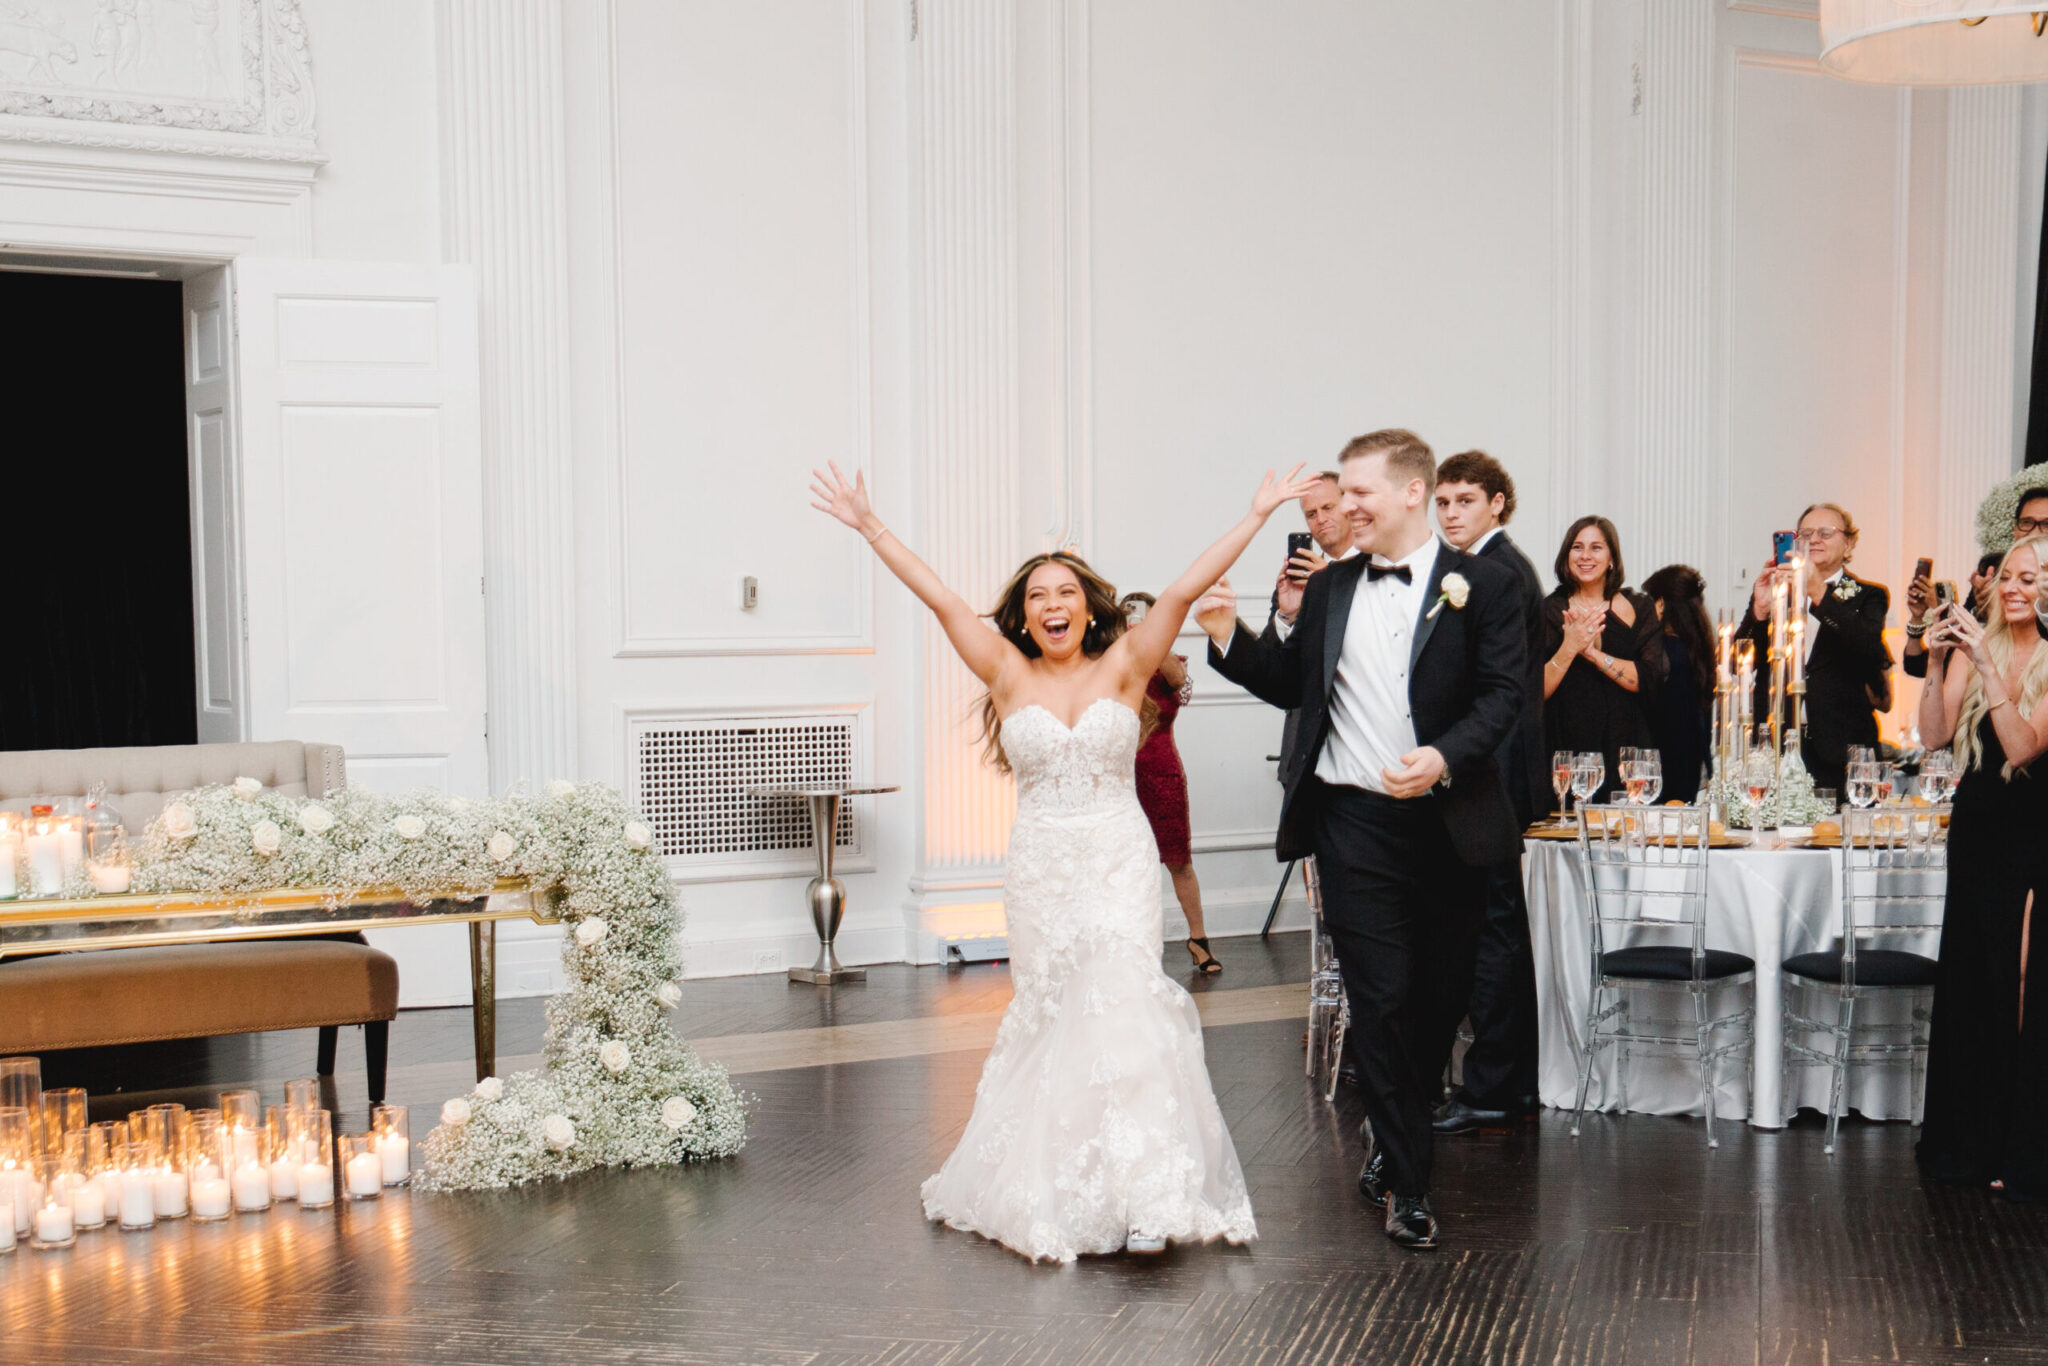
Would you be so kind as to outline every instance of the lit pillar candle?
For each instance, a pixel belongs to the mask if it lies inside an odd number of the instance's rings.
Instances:
[[[166,1167],[156,1170],[153,1181],[154,1213],[160,1218],[177,1218],[186,1215],[188,1207],[188,1179],[184,1171]]]
[[[155,1221],[155,1198],[153,1173],[149,1168],[131,1167],[122,1170],[119,1206],[119,1221],[122,1228],[136,1229],[152,1227]]]
[[[231,1132],[231,1165],[239,1170],[241,1166],[258,1161],[259,1137],[256,1131],[245,1126],[238,1125]]]
[[[41,1204],[42,1184],[32,1171],[17,1166],[9,1168],[4,1174],[7,1179],[5,1188],[11,1192],[11,1207],[12,1222],[17,1235],[30,1233],[34,1211]]]
[[[332,1203],[334,1196],[334,1176],[332,1166],[323,1161],[311,1161],[300,1166],[296,1178],[298,1200],[302,1208],[323,1208]]]
[[[26,841],[31,885],[34,895],[40,897],[58,896],[62,891],[64,878],[60,835],[54,820],[43,819],[30,823]]]
[[[91,1229],[101,1227],[105,1221],[106,1203],[102,1188],[96,1180],[87,1179],[71,1188],[69,1199],[79,1229]]]
[[[1787,611],[1787,583],[1782,579],[1778,579],[1772,585],[1772,607],[1771,642],[1774,648],[1781,646]]]
[[[1801,683],[1804,679],[1804,639],[1806,623],[1803,618],[1795,617],[1789,624],[1790,682]]]
[[[192,1187],[192,1211],[194,1217],[203,1221],[214,1221],[225,1217],[229,1213],[231,1202],[230,1182],[217,1174],[195,1178]]]
[[[105,895],[118,895],[129,891],[132,880],[132,869],[126,862],[114,863],[96,863],[89,866],[89,874],[94,892]]]
[[[366,1151],[349,1159],[346,1168],[347,1191],[352,1196],[360,1198],[381,1194],[383,1181],[382,1164],[378,1154]]]
[[[73,1209],[68,1205],[53,1202],[44,1204],[35,1211],[34,1242],[45,1246],[67,1246],[74,1241],[76,1232]]]
[[[82,869],[85,862],[83,816],[64,816],[57,820],[61,865],[64,876],[67,880]]]
[[[272,1200],[268,1169],[253,1161],[235,1169],[231,1179],[235,1208],[239,1211],[260,1211],[268,1208]]]
[[[289,1153],[272,1161],[269,1166],[271,1193],[275,1199],[284,1200],[295,1199],[297,1192],[298,1171],[303,1164],[296,1155]]]
[[[409,1139],[403,1135],[385,1134],[379,1137],[377,1145],[382,1164],[382,1182],[386,1185],[396,1185],[404,1182],[409,1174]]]
[[[16,819],[12,813],[0,813],[0,900],[14,899],[18,894],[16,866],[21,846],[21,839]]]
[[[17,1235],[12,1217],[0,1219],[0,1253],[12,1250],[17,1240]]]
[[[1717,678],[1720,683],[1733,685],[1733,651],[1732,644],[1733,624],[1723,620],[1718,629]]]

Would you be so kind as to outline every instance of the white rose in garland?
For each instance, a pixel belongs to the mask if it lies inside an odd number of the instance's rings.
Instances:
[[[585,948],[593,947],[602,941],[608,933],[609,926],[602,918],[592,917],[577,924],[574,933],[578,945]]]
[[[478,1081],[473,1093],[478,1099],[489,1102],[500,1100],[504,1091],[504,1084],[501,1079],[495,1076],[491,1076]]]
[[[667,981],[660,984],[655,991],[655,999],[664,1009],[674,1009],[680,1004],[682,992],[678,983],[671,981]]]
[[[445,1102],[440,1113],[441,1123],[452,1127],[467,1124],[472,1116],[472,1110],[468,1100],[457,1096]]]
[[[653,841],[652,831],[647,825],[637,820],[625,822],[623,830],[626,845],[635,850],[646,850],[652,847]]]
[[[282,830],[274,821],[262,820],[251,827],[251,846],[256,854],[267,858],[276,855],[282,846]]]
[[[426,832],[427,827],[423,819],[415,815],[408,814],[397,817],[392,823],[391,829],[402,838],[409,841],[415,841],[421,838]]]
[[[309,835],[318,836],[324,834],[333,828],[336,818],[328,808],[317,803],[309,803],[298,813],[298,822],[302,830]]]
[[[546,786],[546,793],[548,797],[558,799],[565,798],[573,795],[576,789],[574,784],[565,780],[557,779],[549,782]]]
[[[244,800],[254,800],[263,790],[264,784],[252,777],[243,776],[236,778],[232,786],[236,796]]]
[[[549,1148],[559,1152],[566,1150],[576,1142],[576,1126],[567,1116],[560,1114],[550,1114],[543,1120],[542,1135]]]
[[[661,1118],[665,1126],[673,1130],[679,1130],[689,1125],[696,1117],[696,1109],[687,1099],[679,1096],[672,1096],[663,1102],[661,1109]]]
[[[189,840],[197,834],[198,827],[196,814],[191,807],[181,802],[176,802],[167,806],[162,813],[161,818],[164,832],[175,840]]]
[[[517,850],[519,844],[512,835],[500,829],[490,837],[486,847],[487,854],[493,861],[501,864],[509,860]]]
[[[614,1039],[603,1044],[599,1051],[599,1061],[606,1070],[615,1074],[624,1072],[630,1064],[631,1059],[628,1045],[622,1041]]]

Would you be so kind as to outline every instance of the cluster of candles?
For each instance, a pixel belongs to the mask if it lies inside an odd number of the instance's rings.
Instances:
[[[1796,748],[1803,719],[1809,567],[1803,556],[1794,556],[1787,567],[1789,572],[1773,582],[1766,664],[1770,671],[1769,746],[1774,753],[1783,751],[1788,741]],[[1734,640],[1735,618],[1724,610],[1717,625],[1717,659],[1714,752],[1717,773],[1733,772],[1744,760],[1752,731],[1758,661],[1754,640]],[[1790,718],[1785,714],[1788,698],[1792,706]]]
[[[0,1058],[0,1253],[11,1251],[22,1236],[37,1249],[70,1248],[80,1233],[114,1225],[132,1231],[151,1229],[161,1220],[215,1221],[263,1212],[286,1200],[310,1211],[331,1208],[338,1197],[367,1201],[409,1181],[411,1144],[405,1106],[374,1106],[370,1132],[336,1139],[330,1112],[320,1107],[316,1080],[287,1082],[285,1104],[263,1107],[257,1090],[223,1091],[218,1109],[190,1109],[178,1104],[154,1105],[117,1120],[88,1123],[86,1092],[77,1088],[42,1090],[36,1058]]]
[[[124,828],[97,791],[89,799],[37,797],[27,813],[0,810],[0,901],[23,897],[42,898],[59,897],[82,870],[96,894],[128,893],[133,879],[132,861]]]

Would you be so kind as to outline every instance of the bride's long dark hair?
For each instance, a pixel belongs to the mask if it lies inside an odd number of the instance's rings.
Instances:
[[[1041,657],[1042,652],[1026,626],[1025,599],[1030,576],[1041,566],[1055,563],[1072,571],[1082,588],[1090,620],[1082,636],[1081,652],[1090,659],[1099,657],[1125,632],[1128,622],[1115,588],[1080,557],[1066,550],[1030,556],[1011,576],[989,616],[1001,634],[1029,658]],[[1002,773],[1011,769],[1000,740],[1001,720],[991,694],[985,694],[980,705],[983,754]],[[1139,712],[1143,733],[1149,735],[1157,723],[1158,706],[1148,695]]]

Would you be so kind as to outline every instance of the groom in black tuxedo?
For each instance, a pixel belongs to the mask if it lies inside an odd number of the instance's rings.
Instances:
[[[1295,741],[1282,761],[1284,799],[1276,851],[1281,860],[1317,856],[1325,920],[1341,964],[1373,1142],[1359,1185],[1368,1198],[1386,1203],[1385,1231],[1403,1247],[1435,1247],[1438,1229],[1428,1200],[1432,1155],[1431,1109],[1469,996],[1487,869],[1518,855],[1521,836],[1494,757],[1523,708],[1526,647],[1517,582],[1508,569],[1444,546],[1431,530],[1434,454],[1414,433],[1393,428],[1357,438],[1341,454],[1340,485],[1359,554],[1309,578],[1300,612],[1284,639],[1262,641],[1239,623],[1226,589],[1197,608],[1215,670],[1276,707],[1301,709]]]

